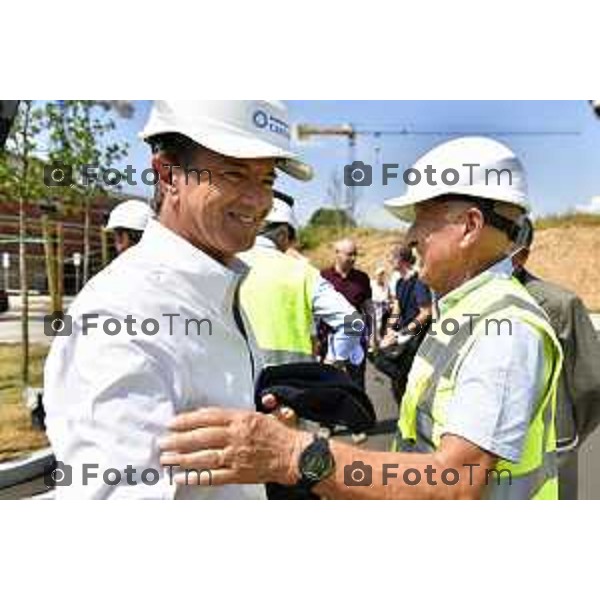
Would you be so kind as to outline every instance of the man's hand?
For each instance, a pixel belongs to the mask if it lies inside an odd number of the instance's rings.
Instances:
[[[384,349],[389,347],[397,342],[397,332],[390,330],[386,334],[382,339],[380,343],[380,349]]]
[[[276,417],[282,423],[290,427],[296,427],[298,424],[298,417],[295,411],[290,406],[281,405],[279,401],[274,394],[267,394],[261,398],[262,405],[269,411],[271,415]]]
[[[310,434],[295,430],[282,424],[273,416],[248,411],[207,408],[179,415],[170,424],[171,434],[160,442],[162,466],[177,465],[182,469],[197,470],[175,475],[174,480],[177,484],[210,485],[275,482],[290,486],[298,481],[297,465],[301,452],[311,442]],[[201,470],[210,471],[211,478],[199,478]]]

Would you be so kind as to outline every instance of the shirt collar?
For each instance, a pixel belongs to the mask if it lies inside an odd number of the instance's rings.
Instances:
[[[493,264],[491,267],[460,285],[459,287],[436,299],[440,313],[443,313],[453,307],[469,293],[492,279],[508,279],[512,278],[513,272],[512,260],[508,256]]]
[[[249,267],[240,259],[235,258],[226,266],[191,244],[186,240],[154,219],[150,219],[141,240],[137,247],[140,252],[154,263],[162,266],[167,270],[188,277],[197,277],[201,291],[215,302],[231,306],[236,289],[249,271]]]
[[[259,235],[256,239],[255,246],[257,247],[273,249],[277,249],[277,248],[274,242],[265,236]]]

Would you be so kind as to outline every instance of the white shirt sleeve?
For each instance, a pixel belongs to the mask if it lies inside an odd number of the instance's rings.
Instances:
[[[151,341],[137,339],[127,335],[109,336],[103,332],[100,319],[99,328],[85,336],[76,322],[71,337],[56,338],[45,366],[45,382],[44,403],[46,407],[48,434],[58,460],[63,462],[70,471],[71,485],[57,486],[57,496],[68,498],[149,498],[172,499],[175,493],[175,485],[171,483],[171,472],[160,467],[157,441],[166,431],[165,426],[174,415],[172,374]],[[121,474],[119,484],[112,484],[117,481],[117,472]]]
[[[512,332],[502,322],[500,334],[495,324],[490,323],[486,334],[479,337],[474,343],[458,372],[455,393],[448,408],[447,420],[444,432],[461,436],[485,450],[502,458],[516,463],[520,460],[530,421],[543,386],[548,385],[544,378],[544,344],[541,335],[525,322],[511,320]]]
[[[336,291],[331,283],[319,275],[315,285],[312,304],[313,308],[313,316],[316,321],[322,320],[334,330],[329,345],[329,353],[328,358],[332,360],[347,360],[356,365],[362,363],[365,355],[361,345],[361,336],[353,333],[348,321],[352,322],[352,317],[356,312],[355,308],[349,303],[343,295]]]

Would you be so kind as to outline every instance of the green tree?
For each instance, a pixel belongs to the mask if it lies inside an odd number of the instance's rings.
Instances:
[[[83,215],[83,284],[87,281],[90,275],[90,213],[92,203],[95,197],[120,189],[120,185],[110,185],[109,168],[115,177],[123,175],[113,166],[128,155],[128,144],[110,140],[110,133],[115,130],[116,124],[111,115],[112,107],[127,118],[132,115],[121,111],[121,105],[115,106],[109,101],[68,100],[47,103],[45,109],[50,144],[48,156],[51,163],[61,163],[69,167],[74,178],[73,185],[61,189],[61,196],[67,206],[79,206]]]
[[[21,294],[21,319],[22,329],[21,378],[24,389],[29,383],[29,337],[28,322],[29,312],[27,243],[35,241],[28,237],[27,208],[34,204],[46,203],[49,197],[61,195],[61,213],[75,210],[84,217],[84,262],[83,277],[84,283],[89,276],[90,252],[90,208],[94,197],[107,193],[107,185],[103,182],[102,174],[127,155],[128,145],[110,140],[110,132],[115,130],[116,125],[110,114],[113,109],[120,115],[126,118],[131,117],[131,111],[124,111],[124,104],[115,105],[115,101],[59,101],[41,102],[27,100],[21,101],[16,118],[7,141],[5,152],[0,154],[0,198],[19,201],[19,274]],[[81,173],[84,165],[96,165],[99,178],[86,187],[80,177],[75,177],[72,185],[64,187],[47,187],[44,180],[44,168],[55,162],[60,162],[71,168],[73,173]]]
[[[307,226],[314,227],[331,227],[340,229],[356,227],[356,223],[354,221],[343,209],[335,208],[318,208],[312,215]]]
[[[19,200],[19,271],[21,302],[21,387],[25,389],[29,383],[29,338],[28,319],[29,313],[28,276],[26,244],[28,240],[27,225],[27,210],[30,203],[39,202],[45,195],[45,187],[43,183],[41,162],[35,157],[39,142],[38,138],[43,126],[44,115],[42,107],[30,100],[21,101],[18,112],[6,145],[6,151],[0,155],[0,193],[6,198]]]

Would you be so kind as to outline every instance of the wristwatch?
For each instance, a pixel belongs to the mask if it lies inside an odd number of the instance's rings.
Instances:
[[[300,475],[300,479],[297,485],[306,491],[310,492],[315,485],[332,474],[335,469],[335,461],[332,453],[330,449],[328,438],[317,433],[314,436],[312,441],[301,453],[298,464]]]

